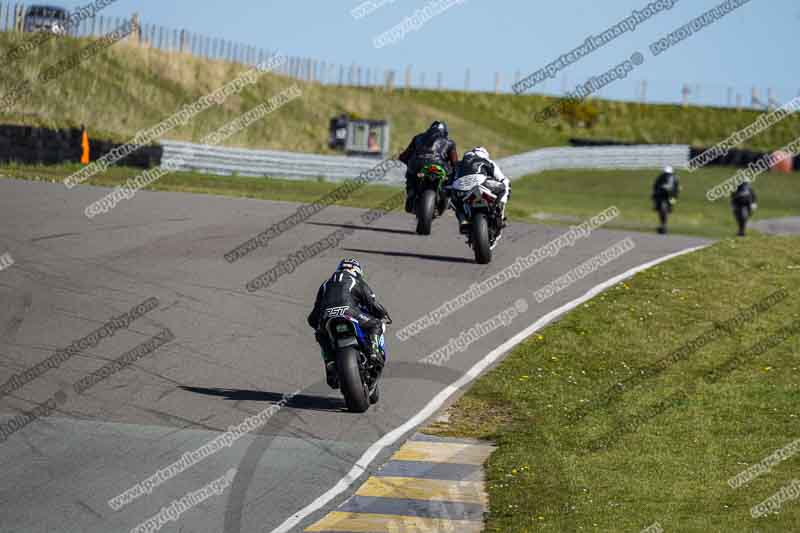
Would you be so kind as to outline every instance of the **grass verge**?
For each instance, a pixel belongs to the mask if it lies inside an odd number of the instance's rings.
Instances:
[[[481,378],[450,410],[449,423],[433,425],[428,431],[442,435],[490,439],[500,446],[487,463],[490,506],[487,531],[503,533],[589,531],[637,532],[657,521],[665,531],[698,532],[758,531],[762,533],[800,530],[800,500],[784,502],[779,513],[755,519],[750,510],[791,482],[800,457],[792,457],[744,486],[732,489],[727,480],[800,437],[800,305],[800,237],[755,237],[721,241],[709,248],[660,265],[606,291],[519,345],[499,366]],[[724,330],[736,316],[779,290],[787,293],[731,331]],[[708,332],[716,332],[701,344],[687,344]]]
[[[658,171],[609,171],[575,170],[545,172],[515,180],[508,213],[512,220],[530,222],[545,220],[552,223],[569,223],[584,220],[615,204],[621,211],[621,216],[608,226],[641,231],[653,231],[658,221],[649,198],[652,181]],[[339,184],[321,181],[291,180],[208,175],[182,172],[165,176],[148,188],[154,190],[200,193],[304,203],[313,202],[336,188]],[[733,170],[719,167],[700,170],[690,175],[684,173],[682,196],[670,220],[670,230],[675,233],[719,238],[735,235],[735,223],[727,201],[708,202],[705,197],[706,190],[732,176]],[[800,204],[800,173],[788,174],[768,174],[761,177],[755,183],[760,205],[755,217],[764,219],[795,215]],[[80,167],[76,165],[59,166],[14,166],[0,167],[0,175],[25,179],[35,179],[59,182]],[[343,206],[373,208],[390,198],[398,189],[387,186],[370,185],[362,188],[338,204]],[[140,172],[132,168],[110,167],[108,171],[89,180],[88,184],[110,187],[120,185]]]

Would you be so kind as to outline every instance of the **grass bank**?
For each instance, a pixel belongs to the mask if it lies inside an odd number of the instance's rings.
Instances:
[[[783,502],[780,513],[755,519],[750,510],[793,480],[800,457],[792,457],[751,482],[734,489],[726,481],[800,437],[800,360],[800,238],[757,237],[722,241],[707,249],[664,263],[606,291],[518,346],[499,366],[480,379],[450,410],[450,422],[431,427],[432,433],[493,440],[500,446],[488,462],[489,532],[637,532],[657,521],[665,531],[696,532],[783,532],[800,530],[800,500]],[[727,329],[752,306],[767,301],[763,308],[739,327]]]
[[[538,95],[493,94],[427,90],[398,90],[388,93],[382,89],[326,86],[298,82],[304,96],[229,139],[225,144],[231,146],[328,153],[327,130],[329,118],[343,113],[392,121],[392,153],[398,153],[411,136],[427,127],[434,118],[448,121],[452,135],[462,149],[484,144],[498,157],[516,154],[539,147],[564,145],[572,137],[655,143],[674,143],[710,146],[758,119],[760,111],[660,105],[591,100],[597,123],[591,128],[577,126],[562,118],[542,125],[532,121],[531,115],[552,104],[554,99]],[[9,111],[0,110],[0,122],[55,127],[77,127],[84,123],[93,137],[126,141],[138,131],[160,122],[183,106],[219,88],[246,69],[226,62],[132,46],[122,41],[46,85],[34,84],[30,96]],[[268,99],[296,81],[268,73],[257,83],[223,104],[207,110],[186,125],[167,134],[170,139],[194,141]],[[1,93],[22,79],[33,80],[42,69],[77,53],[89,41],[66,38],[54,39],[15,63],[4,65]],[[800,135],[800,117],[788,118],[748,141],[741,147],[774,151]],[[30,36],[0,32],[0,58],[22,38]]]

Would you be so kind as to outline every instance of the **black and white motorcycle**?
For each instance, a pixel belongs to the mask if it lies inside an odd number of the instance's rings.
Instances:
[[[491,262],[493,250],[502,236],[503,220],[502,206],[500,199],[505,189],[504,185],[481,174],[470,174],[457,179],[447,188],[450,192],[450,204],[463,222],[460,223],[460,231],[467,236],[467,243],[474,251],[476,263],[481,264],[487,264]]]

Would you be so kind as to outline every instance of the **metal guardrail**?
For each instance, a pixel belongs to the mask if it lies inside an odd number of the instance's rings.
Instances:
[[[381,158],[334,156],[267,150],[255,150],[227,148],[172,141],[162,141],[163,161],[179,158],[184,161],[178,170],[196,171],[210,174],[284,178],[295,179],[314,179],[323,178],[329,181],[341,181],[357,177],[360,173],[371,169],[381,163]],[[404,174],[403,169],[392,169],[382,181],[392,183],[402,182]]]
[[[380,159],[361,157],[331,156],[268,150],[253,150],[218,147],[175,141],[163,141],[163,160],[181,158],[184,162],[178,169],[220,175],[233,175],[298,179],[317,179],[321,177],[329,181],[340,181],[357,177],[360,173],[371,169],[380,163]],[[541,149],[497,160],[506,175],[511,179],[548,170],[571,169],[647,169],[670,165],[676,168],[685,168],[688,164],[690,153],[689,146],[678,145],[587,147],[566,147]],[[404,168],[394,168],[380,182],[398,185],[404,181]]]
[[[501,159],[497,161],[507,176],[511,179],[548,170],[582,169],[651,169],[669,165],[678,169],[687,167],[690,157],[690,147],[686,145],[638,145],[634,146],[572,147],[545,148]]]

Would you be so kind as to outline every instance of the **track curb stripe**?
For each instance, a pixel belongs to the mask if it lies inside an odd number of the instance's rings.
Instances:
[[[482,466],[495,449],[491,444],[460,440],[456,442],[427,436],[423,438],[412,438],[399,449],[387,466],[394,471],[423,471],[425,477],[378,475],[371,476],[364,482],[354,495],[336,509],[305,530],[309,532],[365,532],[374,533],[410,531],[429,531],[478,532],[483,529],[483,517],[488,505],[488,498],[485,491]],[[435,479],[430,474],[443,465],[447,479]],[[413,459],[406,462],[403,458]]]

